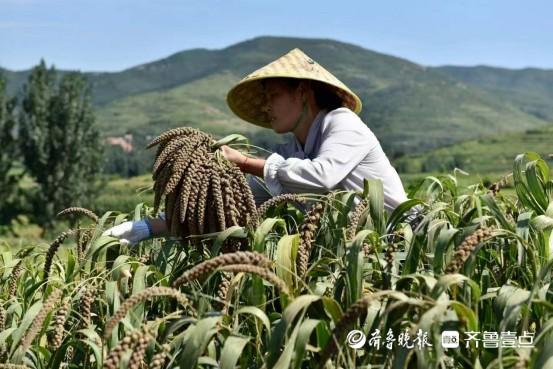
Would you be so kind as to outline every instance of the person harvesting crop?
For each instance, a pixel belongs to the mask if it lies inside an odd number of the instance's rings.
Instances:
[[[239,167],[241,171],[264,179],[268,192],[255,180],[249,180],[255,200],[258,205],[274,196],[286,193],[322,193],[338,190],[362,191],[365,178],[380,179],[383,185],[385,209],[390,212],[407,199],[401,180],[385,154],[377,138],[358,115],[362,107],[360,98],[332,74],[299,49],[293,49],[285,55],[246,76],[228,92],[227,102],[232,111],[243,120],[256,125],[272,129],[277,133],[293,133],[295,141],[277,146],[276,152],[264,159],[250,157],[228,146],[223,146],[221,150],[225,158]],[[120,238],[122,242],[133,244],[148,238],[166,233],[167,229],[165,220],[159,219],[126,222],[107,230],[104,234]]]

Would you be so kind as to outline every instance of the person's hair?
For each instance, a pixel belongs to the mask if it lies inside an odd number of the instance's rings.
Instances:
[[[343,100],[336,93],[330,86],[322,82],[316,81],[310,81],[312,87],[314,92],[316,102],[319,107],[324,109],[333,110],[338,108],[344,106]]]
[[[293,89],[297,88],[302,81],[306,81],[310,85],[313,90],[316,103],[318,107],[322,109],[333,110],[338,108],[344,106],[342,99],[340,98],[330,86],[322,82],[313,80],[281,77],[277,77],[272,80],[282,81],[289,87]],[[264,79],[262,83],[265,81]]]

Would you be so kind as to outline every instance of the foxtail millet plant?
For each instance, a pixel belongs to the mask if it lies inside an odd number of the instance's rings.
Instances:
[[[149,342],[151,341],[151,337],[147,329],[148,328],[143,327],[138,333],[139,337],[131,348],[132,352],[128,362],[127,369],[139,369],[143,367],[143,362]]]
[[[209,211],[209,203],[207,202],[209,191],[206,189],[210,188],[210,183],[213,173],[212,173],[214,164],[211,162],[207,162],[203,164],[200,170],[201,172],[201,178],[199,181],[198,187],[203,190],[199,192],[197,199],[196,207],[195,211],[196,211],[195,217],[197,221],[197,229],[199,234],[203,234],[209,226],[208,227],[206,216],[206,211]]]
[[[103,369],[117,369],[122,358],[126,351],[130,349],[140,338],[140,333],[136,330],[130,332],[117,343],[109,352],[103,363]]]
[[[17,293],[17,289],[20,275],[23,270],[23,260],[20,260],[12,270],[9,280],[8,285],[8,299],[15,297]]]
[[[63,291],[60,289],[55,289],[48,297],[42,306],[35,318],[31,326],[22,338],[20,348],[24,354],[29,348],[32,342],[35,338],[37,334],[41,331],[43,323],[46,319],[47,315],[53,310],[63,294]]]
[[[257,210],[253,194],[249,185],[247,182],[246,178],[242,173],[235,165],[230,166],[230,171],[233,172],[232,178],[237,182],[237,190],[235,193],[241,194],[243,195],[238,197],[240,201],[242,201],[244,205],[241,211],[241,218],[242,220],[240,224],[244,224],[247,226],[254,228],[258,226]]]
[[[325,209],[325,203],[318,202],[313,205],[306,215],[302,224],[300,227],[300,245],[298,249],[298,256],[297,260],[298,272],[298,277],[303,278],[307,271],[308,267],[308,263],[312,247],[320,221]]]
[[[217,295],[221,302],[223,313],[225,313],[226,315],[227,309],[227,299],[232,278],[232,274],[230,273],[225,272],[221,273],[221,281],[218,288]]]
[[[261,204],[257,210],[257,215],[258,219],[264,216],[269,209],[273,207],[288,203],[292,203],[293,202],[303,204],[307,201],[305,198],[298,194],[286,193],[288,194],[283,194],[275,196]]]
[[[154,211],[156,213],[164,197],[167,228],[171,234],[185,238],[189,236],[222,231],[231,226],[247,226],[251,220],[255,218],[255,204],[252,193],[241,171],[234,164],[225,160],[216,142],[210,135],[193,128],[184,127],[174,129],[164,133],[150,143],[147,148],[160,145],[153,168],[154,190]],[[212,212],[216,215],[216,222],[211,222]]]
[[[153,140],[148,144],[146,148],[151,148],[154,146],[165,143],[170,140],[176,137],[181,136],[189,136],[194,135],[199,133],[200,131],[194,128],[188,127],[178,127],[165,132]]]
[[[64,326],[69,312],[71,307],[70,303],[70,299],[67,298],[63,303],[56,313],[54,317],[54,329],[51,342],[52,349],[58,349],[61,345],[63,341],[64,337],[65,330]]]
[[[59,217],[76,214],[78,215],[82,215],[87,217],[94,221],[94,223],[98,223],[99,219],[99,217],[92,211],[88,209],[80,207],[69,207],[59,212],[57,215]]]
[[[477,247],[480,244],[492,236],[492,228],[480,228],[470,235],[466,237],[463,241],[458,247],[454,254],[453,259],[447,266],[445,269],[445,273],[450,274],[457,273],[462,267],[466,261]]]
[[[7,312],[6,311],[3,305],[3,301],[1,299],[0,301],[0,332],[4,330],[5,329],[6,317]]]
[[[267,268],[253,265],[245,264],[237,264],[233,265],[229,265],[221,266],[220,269],[222,271],[236,273],[242,272],[255,274],[272,284],[282,293],[290,296],[290,291],[289,291],[285,281],[283,280]]]
[[[362,199],[356,206],[353,211],[350,218],[350,226],[347,231],[347,239],[349,240],[353,239],[356,233],[359,221],[363,213],[366,209],[368,205],[368,201],[366,199]]]
[[[77,238],[77,251],[78,259],[79,261],[83,261],[88,245],[92,238],[94,231],[94,229],[87,229],[83,230],[79,229],[76,236]]]
[[[64,232],[57,237],[50,245],[47,251],[45,258],[43,277],[44,286],[46,288],[49,277],[49,275],[54,256],[57,251],[63,242],[71,235],[76,231],[74,230],[69,230]]]
[[[322,351],[319,368],[324,368],[327,361],[329,359],[335,354],[338,348],[337,343],[343,343],[343,337],[348,329],[355,323],[361,314],[367,311],[368,307],[372,300],[372,296],[368,295],[362,297],[352,304],[349,307],[340,320],[337,322],[335,327],[327,344]]]
[[[152,369],[161,369],[165,363],[166,359],[169,355],[171,348],[169,344],[163,344],[160,351],[154,355],[153,356],[149,364],[149,368]]]
[[[397,252],[398,246],[398,245],[391,243],[393,244],[388,244],[388,246],[384,254],[384,259],[386,263],[387,271],[391,272],[393,262],[394,258],[394,253]]]
[[[81,316],[80,327],[83,328],[87,328],[91,324],[92,310],[92,305],[94,301],[96,289],[93,285],[85,285],[81,291],[81,296],[79,301],[80,307]]]
[[[104,338],[107,339],[111,334],[113,330],[117,325],[135,305],[148,300],[153,297],[164,297],[162,296],[172,297],[178,301],[182,305],[186,307],[191,305],[188,298],[181,292],[173,288],[168,287],[154,286],[143,290],[131,296],[123,302],[117,311],[113,316],[106,324],[104,330]]]
[[[261,253],[245,251],[238,251],[233,253],[228,253],[220,255],[200,263],[185,272],[172,283],[173,287],[177,288],[184,284],[194,280],[199,279],[215,270],[221,266],[239,264],[247,264],[262,267],[268,267],[272,265],[271,260]]]
[[[501,177],[498,181],[491,184],[488,188],[492,196],[497,196],[502,188],[506,186],[509,182],[509,179],[513,176],[513,172],[510,172]]]
[[[366,242],[363,242],[362,247],[363,253],[365,257],[369,257],[371,253],[372,253],[376,250],[375,249],[373,246]]]

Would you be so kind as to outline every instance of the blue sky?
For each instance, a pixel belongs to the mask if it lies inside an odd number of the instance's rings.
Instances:
[[[198,47],[217,49],[261,35],[290,36],[317,38],[330,38],[356,44],[369,49],[405,58],[424,65],[473,65],[482,64],[512,68],[535,67],[553,69],[553,2],[544,0],[440,0],[323,1],[299,0],[292,1],[232,0],[0,0],[0,65],[16,71],[33,66],[42,58],[62,69],[69,68],[87,71],[115,71],[162,58],[175,52]]]

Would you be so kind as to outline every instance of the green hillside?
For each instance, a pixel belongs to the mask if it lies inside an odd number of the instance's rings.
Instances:
[[[425,151],[458,142],[503,132],[513,132],[540,128],[547,125],[546,121],[521,110],[519,106],[488,91],[456,81],[439,71],[421,66],[403,59],[378,53],[353,45],[331,40],[270,37],[259,37],[219,50],[198,49],[181,52],[160,60],[115,73],[87,73],[93,87],[98,122],[105,135],[115,135],[130,130],[134,133],[156,134],[167,128],[185,124],[201,128],[217,135],[248,130],[255,134],[257,128],[242,123],[232,116],[225,103],[225,97],[229,87],[247,73],[271,61],[295,47],[299,47],[330,70],[359,94],[364,104],[362,118],[377,135],[389,155],[393,157]],[[11,88],[16,90],[25,72],[7,73]],[[273,141],[273,136],[267,131],[263,131],[266,141]]]
[[[168,89],[182,85],[220,71],[220,57],[216,51],[212,51],[200,49],[195,49],[178,53],[158,61],[141,65],[117,73],[103,73],[89,74],[89,78],[93,85],[95,102],[99,105],[109,103],[117,99],[146,92]]]
[[[233,116],[227,106],[223,95],[218,93],[220,88],[229,88],[237,78],[228,72],[220,74],[213,74],[175,88],[145,93],[116,100],[105,107],[98,109],[97,118],[103,126],[110,126],[110,134],[122,134],[130,130],[137,130],[149,134],[154,134],[177,125],[184,125],[191,124],[203,130],[212,130],[224,135],[232,132],[241,133],[246,132],[250,125]]]
[[[517,107],[522,111],[535,116],[539,118],[553,122],[553,70],[545,70],[533,68],[527,68],[519,70],[514,70],[484,66],[470,67],[446,66],[435,68],[435,70],[454,79],[462,82],[485,90]]]
[[[551,145],[551,137],[553,137],[553,125],[540,129],[532,129],[520,132],[487,137],[455,144],[421,154],[409,155],[396,160],[394,164],[402,174],[439,172],[450,171],[456,167],[472,174],[488,175],[512,171],[513,160],[518,154],[529,151],[538,152],[552,167],[553,158],[548,156],[553,153],[553,145]]]
[[[293,47],[299,47],[333,72],[360,95],[364,103],[362,117],[379,137],[387,152],[392,156],[421,151],[484,135],[495,134],[498,130],[505,132],[538,127],[546,123],[527,114],[483,91],[454,82],[437,73],[405,60],[370,51],[359,47],[329,40],[313,40],[265,37],[247,41],[219,51],[211,51],[212,63],[208,65],[212,72],[206,74],[206,65],[201,70],[202,77],[177,87],[169,88],[160,88],[153,93],[133,95],[107,104],[98,109],[100,124],[109,128],[109,132],[120,133],[120,127],[131,126],[148,117],[161,130],[173,122],[188,121],[193,125],[202,127],[211,132],[219,132],[221,122],[237,122],[223,102],[228,88],[247,73],[285,53]],[[176,70],[174,65],[185,58],[186,52],[140,67],[140,74],[149,69],[158,74],[163,68]],[[118,113],[116,125],[106,118]],[[186,72],[177,77],[182,79],[189,78],[190,74]],[[233,123],[231,130],[238,129],[240,123]],[[195,86],[199,83],[202,87],[186,88],[187,84]],[[187,55],[186,60],[193,60],[192,55]]]

